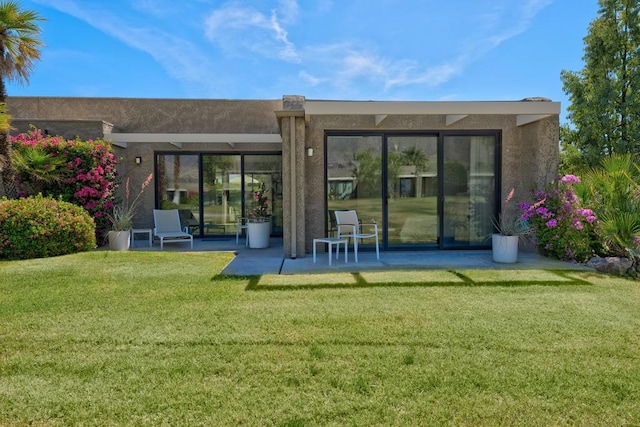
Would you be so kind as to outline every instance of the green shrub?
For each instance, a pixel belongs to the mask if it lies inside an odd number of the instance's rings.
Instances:
[[[82,208],[70,203],[39,196],[14,200],[0,199],[0,259],[27,259],[56,256],[90,250],[96,247],[95,230],[95,223],[88,213]]]

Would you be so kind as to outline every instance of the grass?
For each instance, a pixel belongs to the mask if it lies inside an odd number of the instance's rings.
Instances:
[[[442,271],[230,278],[218,276],[231,255],[210,253],[116,252],[105,251],[26,261],[0,262],[0,425],[262,425],[285,426],[336,425],[590,425],[640,425],[640,286],[638,282],[582,272]]]

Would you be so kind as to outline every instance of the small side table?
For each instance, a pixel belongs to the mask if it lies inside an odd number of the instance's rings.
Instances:
[[[328,245],[329,265],[332,266],[332,246],[335,245],[336,247],[336,257],[338,257],[340,249],[340,245],[344,243],[345,263],[349,262],[348,261],[348,251],[347,247],[348,239],[342,238],[326,237],[328,238],[317,238],[313,239],[313,262],[316,263],[316,247],[317,243],[325,243]]]
[[[148,238],[148,242],[150,247],[152,246],[152,229],[132,229],[131,232],[131,240],[133,244],[135,241],[135,235],[138,234],[147,234]]]

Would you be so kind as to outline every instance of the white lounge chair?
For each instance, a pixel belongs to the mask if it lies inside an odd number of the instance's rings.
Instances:
[[[358,263],[358,242],[360,239],[375,238],[376,254],[377,260],[380,260],[379,253],[378,228],[376,222],[368,223],[360,223],[357,214],[355,210],[351,210],[341,211],[338,210],[334,211],[337,229],[337,238],[352,238],[354,245],[355,262]]]
[[[163,250],[163,246],[164,242],[190,242],[191,248],[193,250],[193,236],[188,231],[188,226],[181,230],[181,225],[179,213],[177,209],[167,210],[154,210],[154,236],[160,239],[161,250]]]

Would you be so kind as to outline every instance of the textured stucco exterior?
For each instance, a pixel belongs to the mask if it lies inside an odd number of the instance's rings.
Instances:
[[[25,132],[33,125],[53,135],[60,135],[66,138],[102,139],[111,132],[125,133],[156,134],[168,133],[173,134],[280,134],[274,111],[282,109],[282,100],[239,100],[161,99],[96,98],[49,97],[9,97],[6,108],[12,117],[13,133]],[[245,144],[240,147],[233,147],[228,144],[186,143],[179,148],[167,142],[142,142],[144,143],[127,144],[126,148],[114,146],[114,152],[119,159],[119,174],[130,179],[130,188],[137,189],[154,170],[154,152],[159,151],[174,151],[184,153],[214,152],[265,151],[265,147],[259,144]],[[156,202],[153,191],[145,191],[138,226],[148,228],[153,226],[152,211]],[[142,165],[135,164],[135,157],[143,158]],[[274,151],[269,146],[266,151]]]
[[[25,119],[29,120],[40,119],[51,121],[61,120],[102,121],[113,124],[113,132],[146,133],[279,133],[278,124],[273,112],[282,108],[282,100],[217,100],[195,99],[156,99],[100,98],[36,97],[10,97],[7,104],[8,113],[15,119]]]
[[[463,111],[470,103],[404,103],[331,101],[327,104],[341,111],[314,113],[310,111],[323,101],[307,101],[303,96],[286,96],[279,100],[219,100],[29,97],[9,98],[7,105],[15,132],[24,132],[32,124],[53,134],[70,138],[95,139],[114,134],[246,134],[279,135],[282,142],[276,146],[257,142],[237,145],[217,142],[186,142],[179,145],[149,140],[115,146],[114,151],[121,160],[119,174],[131,178],[131,188],[138,188],[149,174],[154,172],[153,160],[157,151],[188,153],[278,152],[282,154],[283,174],[283,244],[285,256],[301,257],[310,252],[313,238],[325,236],[326,189],[325,184],[325,132],[330,131],[344,131],[391,132],[395,131],[442,132],[461,130],[499,131],[501,138],[501,196],[503,201],[511,189],[515,190],[517,200],[527,199],[530,188],[543,186],[556,177],[558,165],[559,115],[559,104],[537,101],[523,101],[509,104],[491,103],[471,103],[469,112]],[[144,209],[139,226],[151,227],[153,222],[151,213],[155,203],[153,191],[147,191],[144,196]],[[460,112],[436,111],[441,105],[449,110],[459,108]],[[391,113],[382,115],[372,112],[386,109]],[[142,165],[135,164],[135,157],[143,158]],[[307,148],[313,148],[313,156],[307,156]],[[514,105],[520,112],[508,111]],[[540,114],[545,108],[552,113]]]
[[[314,207],[324,205],[326,197],[324,183],[324,139],[326,131],[351,131],[355,130],[376,132],[407,131],[497,130],[501,132],[502,164],[502,201],[506,198],[512,188],[518,196],[517,201],[528,198],[530,189],[542,187],[556,178],[558,167],[558,153],[559,117],[551,117],[520,127],[516,126],[516,115],[472,115],[446,127],[446,115],[414,116],[391,116],[385,119],[384,126],[375,126],[375,117],[362,115],[354,116],[325,116],[311,117],[307,126],[306,145],[314,148],[314,156],[306,158],[305,166],[307,179],[305,198],[307,202],[306,219],[307,226],[306,233],[309,237],[306,242],[307,252],[312,250],[312,236],[322,236],[325,232],[325,211]]]

